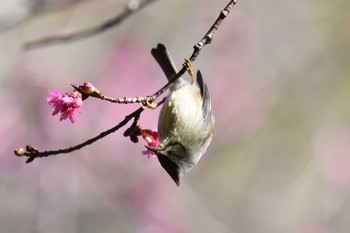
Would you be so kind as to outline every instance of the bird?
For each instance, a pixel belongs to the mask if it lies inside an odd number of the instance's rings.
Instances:
[[[174,82],[170,88],[170,92],[165,101],[160,111],[158,121],[158,135],[160,144],[157,148],[146,146],[150,151],[155,153],[161,165],[170,176],[179,188],[183,176],[195,166],[206,151],[212,139],[215,124],[215,120],[212,109],[208,88],[203,79],[201,72],[198,70],[194,79],[191,63],[185,59],[185,64],[189,71],[192,79],[181,77]],[[158,44],[157,47],[152,49],[151,53],[160,66],[169,81],[173,79],[178,72],[166,48],[163,44]]]

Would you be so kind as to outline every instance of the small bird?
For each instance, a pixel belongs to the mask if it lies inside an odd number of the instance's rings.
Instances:
[[[178,186],[180,186],[180,181],[183,176],[197,164],[203,154],[204,154],[212,139],[215,122],[211,107],[211,103],[207,86],[204,82],[200,71],[197,72],[197,78],[194,79],[191,67],[189,60],[185,65],[190,69],[191,81],[182,77],[175,81],[171,87],[170,92],[165,101],[160,112],[158,122],[158,134],[160,142],[159,148],[146,147],[156,154],[161,165],[167,172]],[[157,48],[153,48],[151,52],[153,56],[159,64],[169,81],[176,75],[177,71],[175,66],[166,48],[163,44],[158,44]]]

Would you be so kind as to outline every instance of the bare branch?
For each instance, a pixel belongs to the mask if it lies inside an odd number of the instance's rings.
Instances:
[[[56,35],[45,37],[40,39],[27,42],[23,44],[24,49],[31,49],[57,43],[69,42],[80,39],[95,35],[101,32],[103,32],[119,24],[129,17],[134,13],[140,10],[149,4],[156,0],[130,0],[129,3],[125,9],[124,12],[100,24],[84,30],[62,35]]]
[[[34,150],[28,150],[28,148],[34,148],[30,146],[27,146],[27,150],[22,149],[24,148],[19,148],[15,150],[15,154],[20,157],[24,156],[28,157],[26,163],[28,163],[32,162],[35,158],[39,158],[46,157],[53,155],[64,154],[72,152],[76,150],[78,150],[99,140],[110,134],[115,132],[127,124],[130,120],[134,118],[136,122],[140,116],[140,115],[144,110],[144,108],[140,107],[140,108],[125,117],[125,119],[117,125],[112,128],[107,130],[92,138],[80,144],[65,149],[61,149],[48,151],[43,151],[41,152],[36,149]]]
[[[233,7],[233,6],[237,4],[237,0],[233,0],[228,3],[228,4],[220,13],[219,17],[217,19],[206,34],[201,40],[201,41],[197,43],[194,47],[194,51],[191,56],[190,59],[192,62],[196,59],[200,52],[202,48],[206,45],[211,43],[213,39],[213,37],[215,33],[224,19],[225,19],[230,12]]]
[[[219,16],[209,30],[201,40],[194,46],[194,50],[192,54],[189,59],[193,63],[199,55],[202,49],[205,45],[210,44],[213,38],[214,34],[217,30],[222,22],[230,12],[233,7],[237,2],[237,0],[231,0],[223,10],[221,11]],[[187,69],[185,65],[184,65],[180,71],[175,75],[173,79],[158,91],[153,94],[153,95],[149,97],[148,101],[151,103],[161,95],[168,89],[172,86],[171,85],[185,73]]]

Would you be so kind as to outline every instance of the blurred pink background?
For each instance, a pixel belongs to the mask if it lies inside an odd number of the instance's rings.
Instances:
[[[8,233],[26,232],[75,233],[110,232],[175,233],[179,232],[300,233],[348,233],[350,228],[350,37],[350,3],[344,0],[332,1],[256,1],[239,1],[217,32],[211,45],[205,47],[193,66],[201,70],[209,88],[217,124],[212,144],[197,166],[183,179],[181,188],[177,188],[156,159],[148,159],[142,153],[144,142],[134,144],[122,135],[125,128],[90,146],[70,154],[38,159],[30,164],[25,164],[25,159],[15,157],[12,150],[30,143],[42,150],[68,147],[84,141],[117,124],[140,105],[115,105],[95,99],[85,101],[75,125],[68,121],[60,122],[58,116],[51,117],[52,109],[46,102],[49,88],[55,88],[62,92],[71,91],[70,84],[92,83],[106,95],[116,97],[149,95],[166,83],[165,77],[149,53],[160,41],[167,46],[178,66],[192,53],[192,46],[202,38],[228,1],[158,0],[111,30],[89,38],[27,51],[20,49],[23,42],[49,35],[70,32],[95,25],[123,11],[127,1],[101,0],[70,1],[44,0],[1,0],[0,5],[0,107],[3,111],[0,122],[0,232]],[[144,112],[139,123],[146,128],[156,128],[159,109]]]

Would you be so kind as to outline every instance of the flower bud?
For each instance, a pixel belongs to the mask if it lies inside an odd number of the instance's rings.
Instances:
[[[26,150],[25,152],[24,148],[17,148],[17,150],[16,148],[14,152],[16,156],[21,157],[25,154]]]
[[[80,92],[86,94],[96,96],[101,96],[101,92],[90,83],[89,82],[85,82],[84,84],[79,86],[78,88]]]

